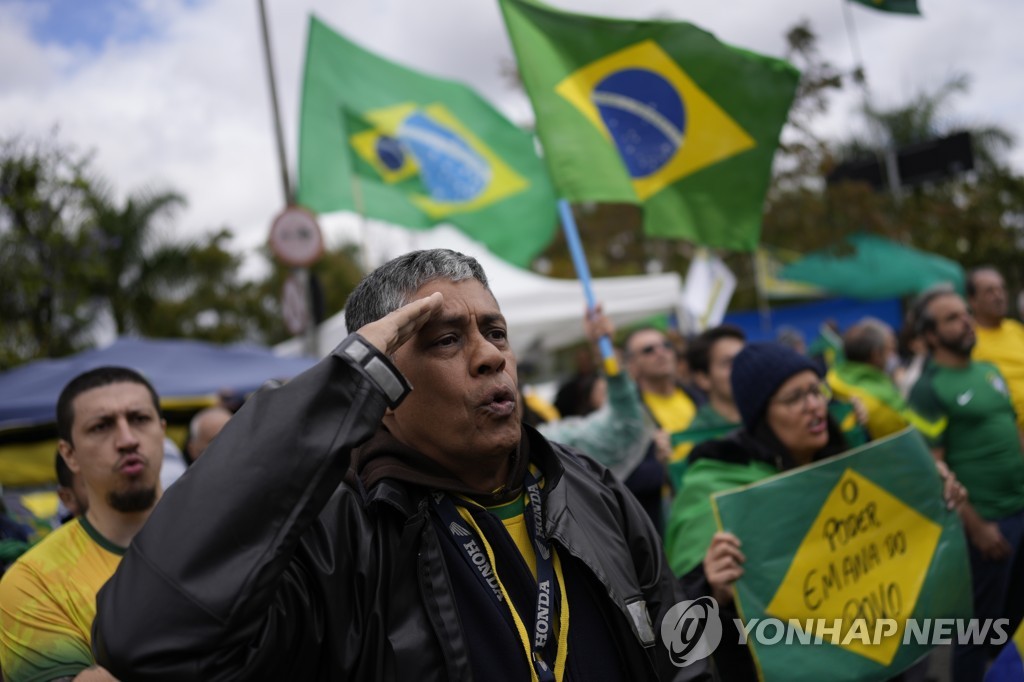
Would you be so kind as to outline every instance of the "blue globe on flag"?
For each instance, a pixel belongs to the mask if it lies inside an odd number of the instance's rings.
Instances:
[[[422,112],[417,111],[404,120],[398,131],[398,138],[416,159],[422,181],[433,199],[446,202],[465,202],[473,199],[485,191],[492,177],[492,171],[486,160],[452,130],[440,124]]]
[[[382,165],[390,171],[397,171],[402,168],[406,161],[406,152],[399,140],[390,136],[382,135],[376,140],[375,149],[377,157]]]
[[[670,82],[661,75],[647,69],[631,68],[615,72],[601,80],[593,89],[591,97],[632,178],[641,178],[656,173],[672,159],[684,140],[687,118],[683,99]]]

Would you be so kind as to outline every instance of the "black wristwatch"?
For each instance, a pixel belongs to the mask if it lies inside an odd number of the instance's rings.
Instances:
[[[384,354],[357,333],[352,333],[341,342],[335,351],[345,355],[358,364],[372,381],[383,393],[390,408],[396,408],[413,388],[401,373]]]

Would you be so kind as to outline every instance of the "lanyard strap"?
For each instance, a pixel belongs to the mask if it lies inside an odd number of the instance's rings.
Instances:
[[[505,599],[485,550],[481,547],[475,532],[458,513],[450,497],[444,493],[433,493],[434,507],[443,523],[454,539],[457,546],[463,551],[459,553],[470,567],[473,573],[499,606],[503,603]]]
[[[527,499],[523,512],[530,515],[526,521],[527,531],[535,549],[538,587],[533,637],[531,643],[531,661],[539,682],[556,682],[552,666],[556,659],[558,644],[552,636],[552,614],[558,607],[559,587],[556,581],[552,548],[543,531],[543,513],[539,482],[533,473],[528,470],[524,484]],[[461,550],[460,554],[470,567],[480,583],[493,598],[498,607],[508,600],[510,610],[515,608],[510,599],[506,600],[501,584],[484,547],[484,542],[459,514],[451,497],[443,493],[436,493],[432,496],[435,510]]]

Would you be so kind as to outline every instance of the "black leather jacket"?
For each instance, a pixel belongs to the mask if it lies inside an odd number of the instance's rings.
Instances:
[[[126,554],[116,574],[100,592],[92,642],[98,662],[120,679],[131,680],[446,680],[471,679],[466,645],[435,527],[428,518],[428,490],[386,478],[367,491],[359,484],[342,483],[353,449],[376,432],[386,408],[384,393],[364,367],[339,350],[285,386],[254,395],[199,460],[164,496]],[[664,559],[659,540],[635,500],[602,466],[529,432],[533,459],[542,458],[546,477],[545,528],[556,547],[580,559],[606,589],[616,617],[611,629],[616,633],[635,679],[709,680],[702,662],[683,669],[672,667],[659,634],[662,613],[684,597]]]

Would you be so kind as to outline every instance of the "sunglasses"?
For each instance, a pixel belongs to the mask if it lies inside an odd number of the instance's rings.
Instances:
[[[643,355],[651,355],[660,349],[674,352],[674,347],[672,343],[668,341],[664,341],[664,342],[646,345],[638,350],[638,354]]]

